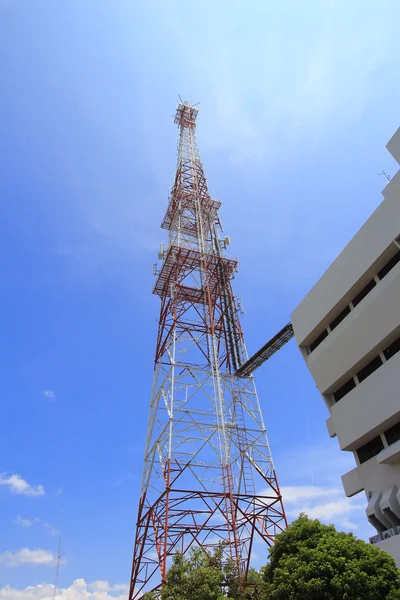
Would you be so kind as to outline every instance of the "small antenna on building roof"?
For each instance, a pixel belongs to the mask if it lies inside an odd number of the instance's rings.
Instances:
[[[389,176],[383,169],[382,172],[377,175],[384,175],[388,181],[392,181],[391,180],[390,174]]]

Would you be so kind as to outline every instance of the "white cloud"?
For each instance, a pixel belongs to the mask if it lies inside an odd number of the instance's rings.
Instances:
[[[54,391],[52,390],[42,390],[41,393],[41,395],[51,401],[55,401],[56,400],[56,396]]]
[[[260,2],[254,9],[256,17],[253,21],[251,39],[238,39],[238,22],[241,18],[240,11],[233,8],[228,17],[223,10],[214,9],[213,22],[209,23],[201,12],[197,15],[196,26],[202,25],[216,41],[211,50],[203,38],[198,39],[196,44],[190,43],[197,33],[179,9],[168,8],[160,11],[158,17],[162,23],[174,21],[180,34],[174,39],[186,40],[190,49],[180,68],[195,69],[196,77],[208,91],[202,99],[212,107],[212,111],[202,129],[207,133],[206,144],[228,147],[231,162],[264,160],[282,152],[288,153],[288,140],[305,131],[309,139],[314,133],[322,137],[335,128],[337,122],[356,117],[361,113],[369,99],[376,69],[395,51],[393,28],[389,36],[387,18],[379,14],[368,13],[353,27],[357,9],[346,5],[345,11],[333,4],[321,6],[317,11],[320,27],[305,39],[289,27],[284,15],[271,17],[274,26],[266,34],[265,3]],[[316,18],[316,7],[290,7],[296,18]],[[254,77],[258,73],[263,73],[264,77]],[[285,45],[281,44],[284,31]]]
[[[48,523],[44,523],[44,526],[49,534],[52,535],[59,535],[59,533],[57,529],[55,527]]]
[[[366,496],[362,493],[351,498],[346,497],[341,481],[341,476],[355,466],[354,458],[351,453],[341,452],[336,442],[328,441],[307,447],[294,448],[280,456],[277,468],[283,500],[287,516],[290,521],[297,518],[301,512],[328,524],[332,523],[340,530],[357,532],[357,536],[363,539],[368,539],[375,532],[365,516]]]
[[[22,548],[14,553],[7,551],[1,554],[0,555],[0,563],[2,563],[8,567],[17,567],[28,564],[52,566],[56,564],[56,558],[51,551],[40,549],[31,550],[27,548]]]
[[[124,593],[129,591],[129,586],[126,584],[114,584],[113,588],[112,586],[112,591],[120,591]]]
[[[93,592],[116,592],[120,591],[121,593],[128,592],[129,586],[125,584],[111,584],[104,580],[98,580],[91,583],[87,584],[87,588]]]
[[[36,517],[32,519],[28,519],[24,518],[20,515],[19,514],[13,522],[18,525],[22,527],[28,528],[32,526],[34,523],[39,523],[40,521],[40,517]],[[58,530],[52,525],[48,523],[43,523],[43,525],[47,532],[48,533],[55,536],[59,534]]]
[[[20,525],[23,527],[28,528],[33,524],[38,522],[41,520],[37,517],[33,519],[26,519],[18,515],[16,519],[14,521],[15,524]]]
[[[309,485],[300,485],[298,486],[283,486],[281,489],[283,500],[286,507],[287,516],[292,519],[297,518],[300,513],[304,513],[313,519],[318,519],[327,523],[333,523],[344,529],[357,529],[357,524],[350,520],[350,516],[358,513],[362,513],[365,507],[360,499],[356,498],[352,499],[345,497],[343,490],[332,487]]]
[[[128,592],[128,586],[124,584],[110,584],[106,581],[97,581],[87,584],[84,579],[77,579],[67,588],[62,588],[58,589],[55,597],[58,600],[126,600]],[[34,586],[29,586],[23,589],[18,589],[7,586],[0,588],[0,600],[53,600],[54,588],[53,584],[41,584]]]
[[[108,592],[110,589],[110,585],[107,581],[103,580],[98,580],[88,584],[88,586],[92,591],[99,592]]]
[[[29,496],[40,496],[45,494],[45,488],[41,485],[37,485],[35,486],[30,484],[26,481],[18,474],[14,474],[7,476],[6,472],[5,473],[0,474],[0,485],[7,486],[9,490],[13,493],[18,494]]]
[[[303,500],[312,499],[329,496],[336,496],[342,492],[338,489],[334,488],[323,487],[308,485],[302,486],[285,486],[281,488],[281,492],[284,499],[286,503]]]
[[[354,504],[347,498],[339,498],[335,501],[316,504],[313,506],[306,506],[301,508],[301,511],[306,513],[311,519],[319,519],[325,521],[331,521],[337,517],[340,517],[341,521],[346,520],[345,518],[350,512],[363,510],[359,504]],[[298,516],[298,509],[289,510],[289,514],[296,517]]]

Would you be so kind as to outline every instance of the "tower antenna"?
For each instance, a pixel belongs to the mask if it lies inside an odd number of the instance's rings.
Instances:
[[[389,182],[391,181],[391,179],[390,175],[388,175],[383,169],[382,172],[377,175],[384,175]]]
[[[53,596],[53,600],[55,600],[58,586],[59,574],[60,565],[61,561],[61,542],[62,540],[60,536],[59,542],[57,558],[56,567],[56,574],[54,588]]]

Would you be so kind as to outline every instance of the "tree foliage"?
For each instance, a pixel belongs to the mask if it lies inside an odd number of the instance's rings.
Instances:
[[[167,581],[162,592],[162,600],[184,600],[188,599],[199,600],[225,600],[221,587],[223,578],[223,574],[217,557],[210,557],[203,551],[199,548],[194,548],[191,552],[188,558],[186,558],[180,554],[175,555],[173,562],[167,573]]]
[[[310,520],[305,514],[301,516],[289,526],[287,530],[278,536],[275,545],[270,551],[270,561],[264,569],[264,576],[267,588],[265,594],[265,600],[391,600],[400,599],[400,573],[396,566],[393,558],[383,551],[355,538],[352,534],[337,532],[334,526],[323,525],[317,520]]]
[[[337,532],[334,526],[323,525],[317,520],[311,520],[303,514],[277,537],[275,545],[269,552],[269,563],[259,572],[250,568],[246,586],[243,590],[234,562],[224,558],[224,545],[218,546],[212,556],[198,548],[193,548],[188,557],[176,554],[167,574],[167,581],[161,592],[161,600],[400,600],[400,573],[392,557],[378,548],[357,539],[351,534]],[[160,598],[160,593],[144,595],[144,600],[155,600]]]
[[[217,547],[212,555],[205,552],[199,548],[193,548],[187,559],[180,554],[175,554],[172,564],[167,573],[167,580],[160,595],[162,600],[259,600],[263,589],[265,585],[261,574],[253,569],[249,570],[248,579],[249,585],[243,591],[234,561],[224,559],[224,543]],[[144,600],[157,600],[160,596],[151,592],[144,595]]]
[[[260,600],[265,586],[263,579],[262,574],[254,569],[250,568],[247,576],[246,587],[243,589],[243,582],[239,577],[236,567],[232,561],[228,560],[222,568],[224,573],[225,590],[227,598],[231,600]]]

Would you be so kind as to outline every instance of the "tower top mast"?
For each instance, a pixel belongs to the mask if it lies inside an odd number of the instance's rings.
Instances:
[[[186,102],[181,101],[178,106],[176,112],[175,116],[174,121],[179,127],[195,127],[196,123],[196,119],[199,111],[196,107],[191,105]]]

